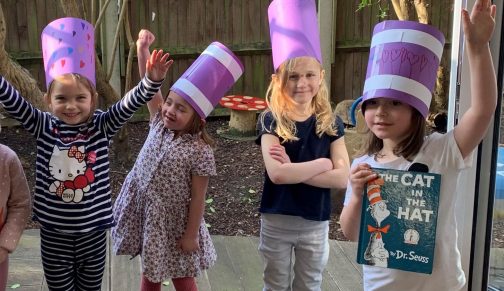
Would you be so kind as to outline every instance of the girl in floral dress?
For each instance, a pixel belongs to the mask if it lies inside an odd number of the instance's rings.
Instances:
[[[219,100],[242,74],[243,66],[233,53],[220,43],[214,41],[172,87],[164,100],[159,92],[148,104],[150,115],[150,131],[133,168],[127,176],[114,207],[114,217],[117,223],[112,232],[114,254],[122,255],[141,256],[142,270],[141,290],[160,290],[163,280],[172,279],[175,290],[197,290],[195,279],[202,271],[212,266],[216,259],[216,253],[203,218],[206,192],[210,176],[216,175],[215,163],[212,148],[213,142],[205,129],[205,119]],[[149,47],[154,40],[154,35],[146,30],[142,30],[137,41],[137,50],[140,75],[145,74],[144,65],[149,56]]]

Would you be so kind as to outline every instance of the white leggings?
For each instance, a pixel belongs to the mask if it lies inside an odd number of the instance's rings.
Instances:
[[[320,290],[320,286],[322,281],[322,273],[328,261],[329,251],[328,235],[329,225],[329,221],[313,221],[304,219],[300,217],[274,214],[262,214],[261,219],[261,228],[259,250],[262,256],[264,264],[264,271],[263,275],[264,285],[264,290],[270,291],[285,290]]]

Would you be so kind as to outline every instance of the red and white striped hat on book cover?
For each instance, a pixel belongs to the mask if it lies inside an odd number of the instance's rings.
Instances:
[[[375,179],[375,180],[368,182],[367,189],[367,195],[369,202],[370,206],[374,205],[374,204],[383,200],[381,196],[381,187],[384,183],[384,179],[380,178]]]

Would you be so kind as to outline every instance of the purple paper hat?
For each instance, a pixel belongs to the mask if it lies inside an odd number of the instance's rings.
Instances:
[[[42,45],[44,65],[47,87],[58,76],[69,73],[77,73],[87,78],[92,84],[96,85],[95,73],[94,48],[94,27],[88,22],[78,18],[67,17],[54,20],[46,26],[42,32]]]
[[[285,61],[293,58],[306,56],[313,57],[322,63],[319,32],[315,2],[314,0],[274,0],[269,6],[268,11],[269,25],[274,69],[277,70],[280,65]]]
[[[219,42],[212,42],[200,55],[184,73],[173,85],[170,90],[174,91],[188,102],[202,118],[206,118],[224,95],[240,77],[244,71],[244,67],[238,58],[234,55],[232,51]]]
[[[437,76],[437,71],[443,51],[445,40],[443,34],[436,28],[428,25],[410,21],[384,21],[377,24],[374,28],[368,65],[362,101],[380,97],[396,99],[406,103],[418,110],[423,116],[427,116]]]

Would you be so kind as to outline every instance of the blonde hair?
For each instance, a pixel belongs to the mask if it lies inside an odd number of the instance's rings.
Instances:
[[[75,81],[77,81],[90,91],[91,95],[92,104],[91,106],[89,120],[92,118],[93,114],[97,108],[98,101],[97,92],[96,88],[95,87],[91,82],[90,80],[83,76],[77,73],[65,73],[67,74],[60,75],[53,79],[49,85],[47,89],[46,95],[48,99],[48,100],[45,101],[50,101],[51,95],[54,88],[55,81],[59,81],[61,79],[65,77],[70,77]]]
[[[298,58],[294,58],[286,61],[280,65],[270,83],[266,93],[266,101],[276,123],[275,133],[284,141],[295,141],[299,139],[296,135],[296,131],[295,122],[287,114],[293,111],[294,103],[291,98],[285,93],[285,89],[290,73],[296,65]],[[324,133],[333,136],[338,135],[334,126],[335,116],[333,114],[329,99],[329,94],[325,80],[321,77],[321,83],[318,91],[311,101],[311,110],[315,113],[316,121],[316,133],[320,138]],[[320,71],[323,71],[322,66],[320,66]],[[260,118],[265,118],[263,113]]]

